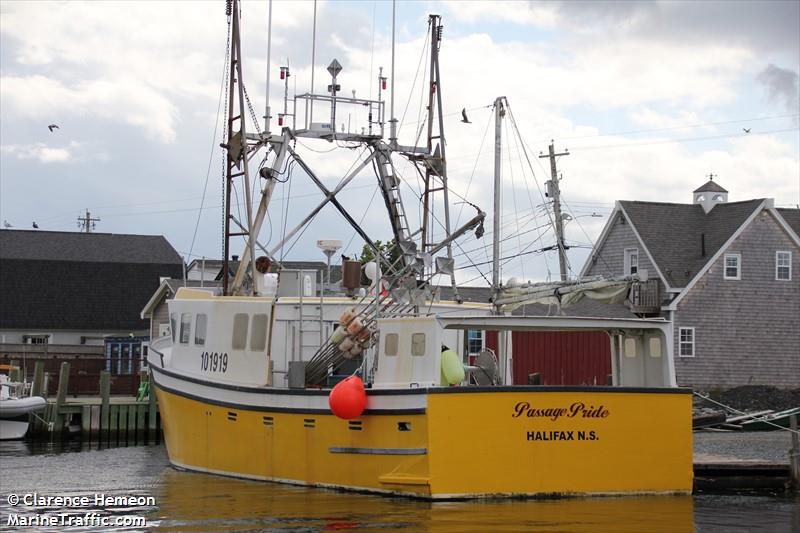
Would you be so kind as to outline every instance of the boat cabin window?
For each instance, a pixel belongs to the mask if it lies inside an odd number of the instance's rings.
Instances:
[[[267,328],[267,314],[255,314],[252,319],[252,323],[250,343],[250,349],[254,351],[260,351],[265,349]]]
[[[207,314],[197,314],[195,324],[195,329],[194,344],[201,346],[205,344],[206,335],[207,319]]]
[[[170,316],[170,333],[173,344],[176,341],[177,323],[176,313],[172,313]]]
[[[248,323],[249,315],[244,313],[238,313],[234,315],[233,333],[232,340],[232,346],[234,350],[245,350],[246,348]]]
[[[397,333],[391,333],[387,334],[384,342],[384,354],[387,356],[396,356],[398,352],[398,348],[399,336]]]
[[[624,343],[624,353],[625,357],[631,358],[635,358],[637,356],[636,343],[636,339],[630,337],[626,337]]]
[[[412,341],[411,352],[413,356],[425,356],[426,338],[425,333],[413,333],[412,336]]]
[[[180,334],[180,344],[188,344],[189,342],[191,326],[191,321],[192,317],[191,313],[181,313]]]
[[[660,358],[662,354],[661,351],[661,340],[656,337],[651,337],[649,341],[650,345],[650,353],[651,357],[656,358]]]

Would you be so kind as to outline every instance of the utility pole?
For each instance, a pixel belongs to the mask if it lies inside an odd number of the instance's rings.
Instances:
[[[564,242],[564,234],[563,221],[561,212],[560,193],[559,179],[557,174],[556,161],[557,156],[569,155],[568,150],[558,153],[555,152],[554,144],[552,140],[549,146],[549,155],[542,154],[538,158],[550,158],[551,180],[547,182],[546,195],[553,197],[553,206],[555,221],[555,225],[559,257],[560,275],[562,282],[567,281],[567,265],[566,248]]]
[[[85,216],[81,217],[77,217],[78,225],[82,232],[90,233],[94,230],[96,225],[95,223],[101,220],[98,218],[92,218],[87,208]]]

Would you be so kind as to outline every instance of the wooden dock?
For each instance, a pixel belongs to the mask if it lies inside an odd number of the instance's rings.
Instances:
[[[713,461],[694,462],[694,492],[719,492],[765,490],[778,491],[785,491],[794,489],[790,464],[760,461],[730,460],[713,460]]]
[[[124,442],[147,443],[159,442],[161,429],[156,398],[154,393],[150,392],[145,373],[142,377],[142,385],[138,397],[110,396],[110,374],[106,370],[100,374],[100,396],[89,396],[67,397],[70,363],[63,362],[60,369],[57,395],[53,398],[47,398],[47,404],[43,412],[32,415],[28,435],[35,439],[57,439],[79,434],[81,438],[106,442]],[[32,395],[44,395],[46,390],[45,385],[44,362],[36,362],[32,390]]]

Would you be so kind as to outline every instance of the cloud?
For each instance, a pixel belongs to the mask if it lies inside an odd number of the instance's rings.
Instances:
[[[22,160],[27,160],[34,159],[46,164],[60,162],[66,162],[73,159],[73,154],[68,148],[52,148],[47,146],[43,143],[35,143],[26,145],[17,145],[13,144],[7,145],[0,145],[0,153],[10,155]]]
[[[783,106],[791,113],[797,113],[800,108],[800,87],[798,84],[798,72],[787,69],[780,68],[773,64],[770,64],[755,77],[757,81],[766,86],[771,100]]]
[[[138,79],[122,79],[115,81],[96,79],[67,84],[59,80],[39,75],[27,76],[4,76],[0,78],[0,96],[4,103],[4,114],[43,120],[43,124],[55,121],[59,123],[63,132],[84,121],[99,118],[120,122],[141,128],[151,137],[166,143],[174,142],[175,134],[176,108],[170,101]]]

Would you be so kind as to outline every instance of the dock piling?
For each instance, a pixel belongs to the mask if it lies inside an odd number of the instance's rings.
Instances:
[[[35,362],[33,380],[31,392],[31,396],[42,396],[46,398],[47,392],[44,388],[44,361],[39,360]]]
[[[100,434],[100,440],[108,441],[109,439],[110,402],[110,372],[103,370],[100,375],[101,412],[100,416],[102,432]]]
[[[795,490],[800,490],[800,437],[798,434],[798,424],[796,415],[792,415],[790,418],[790,429],[792,430],[791,437],[792,447],[789,453],[789,457],[791,469],[792,482]]]
[[[55,430],[56,435],[59,436],[64,426],[64,417],[62,410],[66,400],[69,381],[70,362],[62,362],[60,369],[58,387],[54,414]]]
[[[158,411],[156,394],[154,390],[151,386],[148,393],[148,440],[155,443],[157,431],[157,423]]]
[[[18,360],[10,360],[10,367],[8,377],[10,382],[20,382],[22,381],[21,377],[20,364]]]

